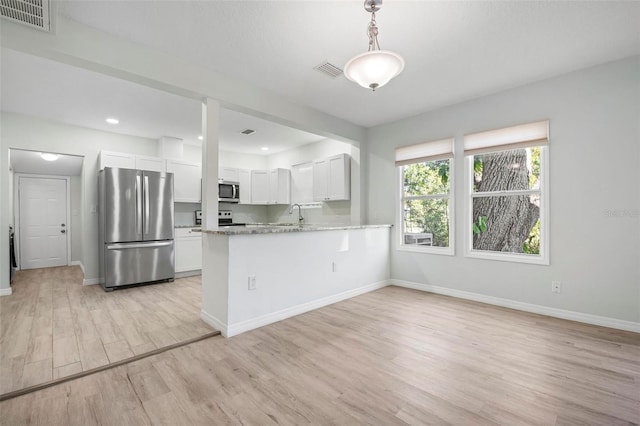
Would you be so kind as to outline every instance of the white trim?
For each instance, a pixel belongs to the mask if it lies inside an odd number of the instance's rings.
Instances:
[[[397,166],[397,183],[396,187],[398,192],[396,211],[396,228],[400,231],[396,233],[395,243],[397,251],[401,251],[430,254],[455,256],[455,240],[456,236],[455,227],[456,220],[455,201],[455,157],[449,158],[449,193],[444,196],[446,194],[404,197],[404,179],[403,166]],[[408,244],[404,244],[404,201],[427,199],[444,199],[448,199],[449,233],[449,246],[445,247],[413,246]]]
[[[465,184],[465,201],[464,208],[465,212],[464,231],[465,238],[464,251],[464,256],[470,258],[499,261],[544,265],[550,265],[550,213],[549,202],[550,198],[549,189],[549,146],[540,146],[541,163],[540,170],[540,188],[535,190],[509,191],[495,191],[495,196],[508,195],[514,195],[536,193],[540,193],[540,254],[536,255],[478,250],[473,250],[473,234],[472,230],[473,212],[473,199],[483,197],[487,194],[494,194],[485,192],[479,193],[473,193],[473,155],[465,156],[464,178]]]
[[[10,286],[9,288],[0,288],[0,297],[5,296],[9,296],[12,294],[12,290]]]
[[[284,309],[230,325],[226,324],[207,313],[203,311],[201,312],[203,320],[213,327],[220,330],[223,336],[230,337],[304,313],[357,296],[366,293],[385,287],[389,285],[389,280],[384,280],[353,289],[340,293],[304,303]]]
[[[100,279],[96,278],[92,278],[88,279],[84,278],[86,279],[83,279],[83,286],[100,284]]]
[[[224,337],[228,337],[228,327],[226,323],[224,323],[215,317],[201,309],[201,319],[206,323],[215,329],[220,331]]]
[[[198,276],[202,275],[202,272],[199,268],[198,270],[194,270],[178,272],[175,272],[175,279],[188,277],[193,276]]]
[[[529,312],[589,324],[640,333],[640,322],[636,322],[589,314],[532,304],[508,299],[501,298],[444,287],[401,280],[390,279],[390,285],[408,288],[470,300],[493,305],[505,307],[522,311]]]
[[[64,180],[66,184],[65,188],[66,206],[66,230],[65,234],[66,240],[66,258],[65,263],[70,266],[71,250],[71,217],[70,213],[71,209],[71,191],[70,186],[71,176],[34,174],[24,173],[14,173],[14,192],[13,196],[14,200],[14,228],[15,238],[14,238],[16,262],[18,266],[18,270],[22,270],[21,259],[20,234],[20,178],[53,179]]]
[[[82,261],[76,260],[74,261],[72,261],[68,264],[71,266],[79,266],[82,271],[83,275],[85,274],[85,269],[83,264]]]

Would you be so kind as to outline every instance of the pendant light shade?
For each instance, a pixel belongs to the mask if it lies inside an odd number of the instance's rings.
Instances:
[[[398,54],[394,52],[380,49],[378,38],[379,30],[376,21],[376,13],[382,5],[382,0],[364,0],[364,6],[365,10],[371,13],[371,18],[367,28],[367,34],[369,41],[368,51],[354,57],[347,62],[344,68],[344,73],[347,78],[365,88],[374,90],[387,84],[390,80],[398,75],[404,68],[405,63],[403,58]]]
[[[347,62],[344,69],[344,73],[347,78],[365,88],[369,88],[374,90],[385,85],[393,78],[402,72],[405,63],[403,58],[394,52],[383,50],[373,50],[357,55]]]

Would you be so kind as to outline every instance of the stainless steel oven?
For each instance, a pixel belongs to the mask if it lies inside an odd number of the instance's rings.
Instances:
[[[239,203],[240,191],[239,184],[238,182],[219,180],[218,187],[219,185],[219,192],[218,202],[234,203]]]

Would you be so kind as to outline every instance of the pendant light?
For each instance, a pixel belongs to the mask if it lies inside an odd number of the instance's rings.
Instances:
[[[385,50],[381,50],[377,39],[378,33],[378,28],[376,24],[375,15],[376,11],[380,10],[382,4],[382,0],[364,0],[364,6],[365,10],[371,13],[371,19],[368,25],[367,32],[369,41],[368,51],[358,55],[349,60],[344,68],[344,73],[347,78],[365,88],[369,88],[374,91],[378,88],[383,86],[402,71],[404,67],[404,59],[398,54],[394,52]]]

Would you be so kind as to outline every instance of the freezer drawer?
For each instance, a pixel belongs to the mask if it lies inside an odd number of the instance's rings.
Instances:
[[[105,244],[105,288],[156,281],[174,279],[175,273],[175,264],[174,243],[173,239],[165,241],[122,243]]]

